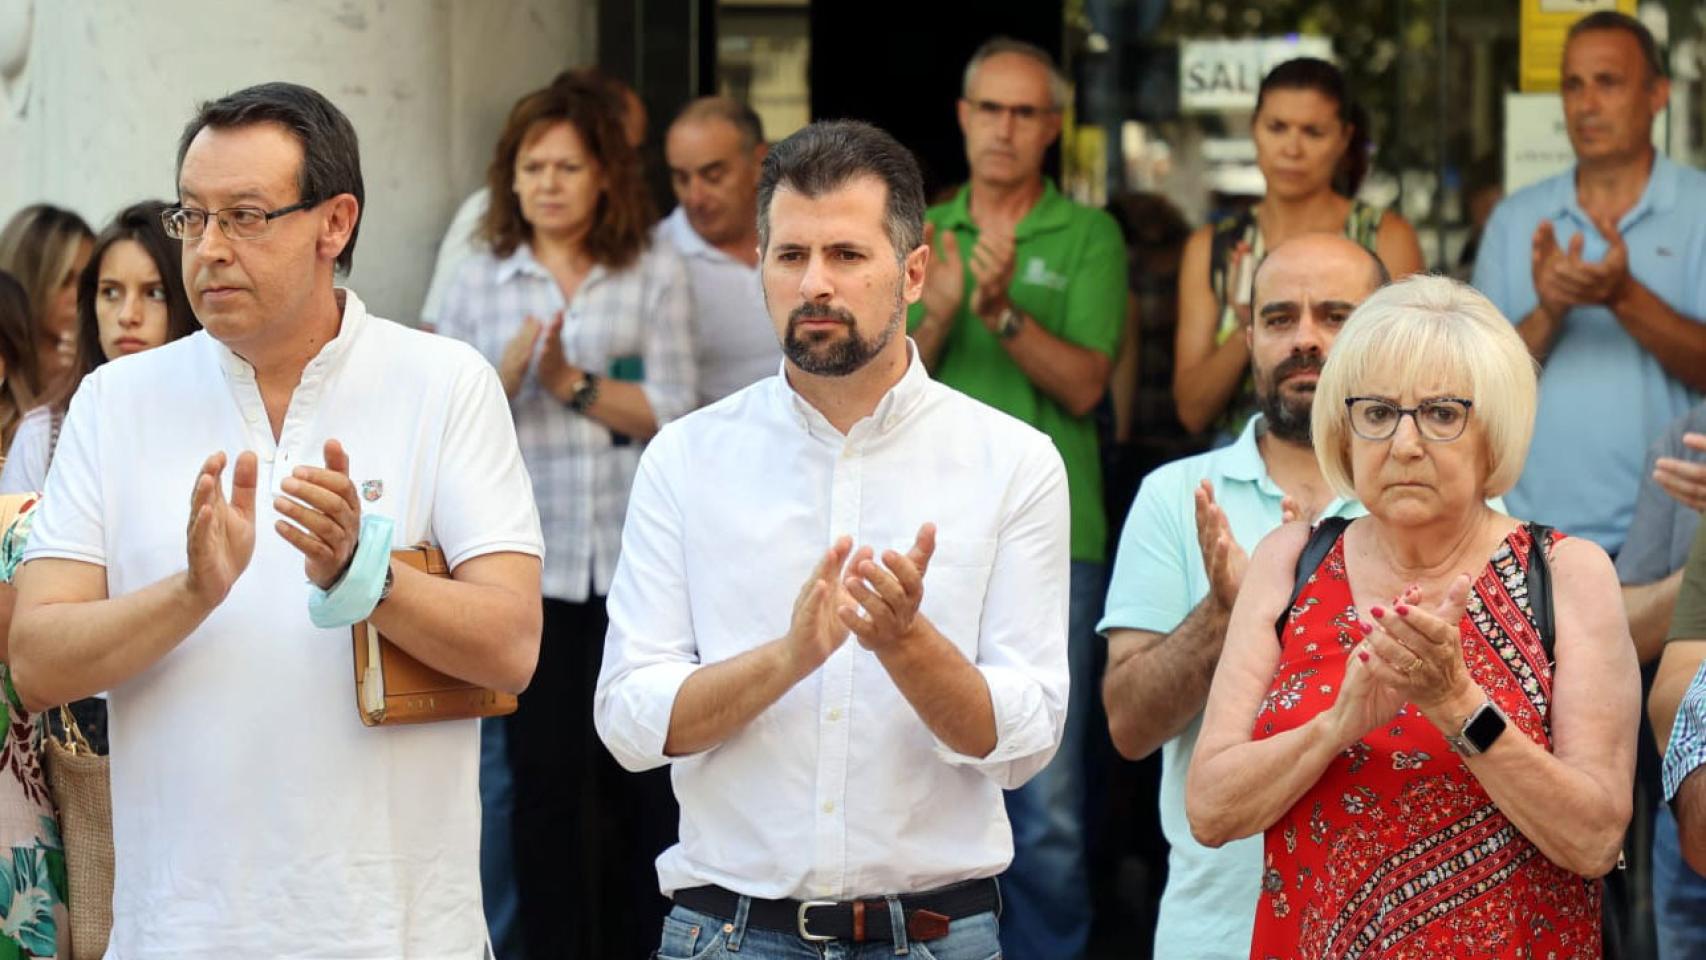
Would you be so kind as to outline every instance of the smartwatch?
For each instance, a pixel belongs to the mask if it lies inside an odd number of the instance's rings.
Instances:
[[[1468,757],[1485,753],[1504,732],[1509,724],[1508,716],[1489,698],[1468,715],[1458,732],[1444,735],[1449,746],[1457,754]]]

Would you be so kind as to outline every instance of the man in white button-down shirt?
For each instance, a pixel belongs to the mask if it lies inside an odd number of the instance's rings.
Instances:
[[[996,877],[1013,856],[1001,795],[1045,766],[1057,746],[1065,715],[1069,508],[1062,461],[1044,434],[930,380],[903,329],[905,306],[920,296],[929,249],[922,243],[923,190],[915,159],[888,135],[863,123],[815,123],[771,149],[759,186],[759,238],[765,299],[785,355],[781,373],[663,428],[646,451],[634,486],[610,607],[611,625],[594,708],[599,734],[622,764],[636,771],[670,763],[682,811],[680,842],[659,857],[660,888],[678,904],[664,924],[660,958],[695,957],[718,942],[756,960],[796,955],[805,942],[844,941],[845,956],[988,957],[998,952]]]

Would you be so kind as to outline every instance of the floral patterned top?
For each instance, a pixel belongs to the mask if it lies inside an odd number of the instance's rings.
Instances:
[[[66,864],[55,813],[41,764],[45,716],[26,712],[13,686],[9,665],[0,662],[0,687],[5,695],[0,707],[5,732],[0,742],[0,959],[70,957],[69,928],[66,910]],[[17,500],[17,513],[0,536],[0,580],[9,584],[21,558],[38,499],[33,495],[11,495],[0,500]]]
[[[1386,728],[1369,733],[1334,760],[1316,784],[1266,832],[1263,877],[1251,951],[1252,960],[1408,960],[1412,958],[1599,958],[1601,950],[1599,886],[1552,863],[1503,815],[1442,735],[1413,704],[1406,704]],[[1474,584],[1460,632],[1468,671],[1510,717],[1516,734],[1549,746],[1548,712],[1553,671],[1528,609],[1526,565],[1531,536],[1520,526],[1508,536]],[[1255,720],[1253,736],[1260,740],[1294,728],[1332,705],[1360,630],[1346,572],[1342,534],[1291,609],[1275,678]]]

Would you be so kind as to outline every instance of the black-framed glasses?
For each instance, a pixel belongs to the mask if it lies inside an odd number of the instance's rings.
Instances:
[[[1006,114],[1011,114],[1016,122],[1027,123],[1034,122],[1044,116],[1057,112],[1052,106],[1040,106],[1032,104],[1007,104],[991,100],[963,98],[972,107],[977,118],[989,122],[999,122]]]
[[[216,220],[223,235],[228,238],[245,239],[257,239],[266,233],[271,221],[289,214],[317,206],[317,200],[305,199],[294,204],[269,211],[254,206],[242,205],[211,211],[193,207],[181,206],[171,207],[161,212],[162,226],[171,239],[197,241],[203,236],[210,218]]]
[[[1380,397],[1359,396],[1346,398],[1345,402],[1353,431],[1363,439],[1377,442],[1387,440],[1394,436],[1403,417],[1407,415],[1411,417],[1420,435],[1426,440],[1437,442],[1450,442],[1460,437],[1465,430],[1474,401],[1453,397],[1433,398],[1407,408]]]

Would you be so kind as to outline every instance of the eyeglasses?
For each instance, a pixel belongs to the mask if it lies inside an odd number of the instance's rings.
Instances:
[[[161,221],[166,233],[171,239],[197,241],[203,236],[210,218],[217,220],[221,232],[226,238],[247,239],[258,239],[267,232],[270,222],[277,218],[315,206],[319,201],[305,199],[295,204],[269,211],[253,206],[236,206],[210,211],[193,207],[175,206],[161,212]]]
[[[996,101],[965,99],[971,105],[978,119],[987,122],[998,122],[1010,113],[1017,122],[1026,123],[1035,122],[1043,116],[1057,112],[1053,107],[1047,107],[1030,104],[1006,104]]]
[[[1452,442],[1463,434],[1473,402],[1467,399],[1449,397],[1426,400],[1411,408],[1402,407],[1386,399],[1365,396],[1347,398],[1345,402],[1353,431],[1363,439],[1377,442],[1387,440],[1394,436],[1404,415],[1411,417],[1420,435],[1426,440],[1437,442]]]

